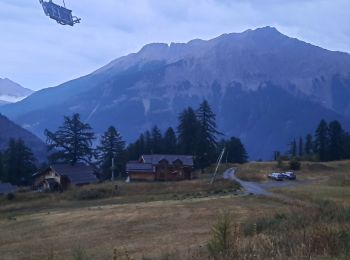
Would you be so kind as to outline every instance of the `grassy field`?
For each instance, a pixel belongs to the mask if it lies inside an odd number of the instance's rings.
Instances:
[[[313,206],[302,206],[277,198],[248,196],[244,197],[234,195],[239,188],[237,184],[222,180],[217,181],[212,187],[207,178],[192,181],[172,183],[143,183],[127,184],[123,183],[103,184],[76,189],[60,194],[18,193],[13,201],[8,201],[5,197],[0,198],[0,259],[115,259],[148,259],[233,259],[258,259],[253,257],[259,255],[261,259],[271,259],[271,253],[276,253],[276,259],[299,259],[303,258],[314,259],[318,249],[327,247],[329,251],[319,252],[323,259],[343,259],[335,252],[344,253],[342,249],[328,244],[328,238],[342,238],[345,246],[350,239],[350,233],[343,232],[343,228],[348,229],[350,218],[350,189],[349,176],[350,162],[324,163],[304,163],[298,177],[304,184],[292,188],[274,189],[274,192],[293,198],[312,203]],[[239,246],[231,242],[228,252],[214,256],[208,252],[207,246],[213,235],[212,229],[223,214],[229,214],[230,223],[241,231],[232,233],[240,242]],[[275,168],[275,163],[251,163],[239,167],[239,175],[246,180],[254,179],[265,183],[267,173]],[[286,246],[289,232],[297,242],[294,247]],[[307,229],[295,223],[293,215],[299,216],[298,223],[309,225]],[[316,243],[318,237],[323,237],[322,246]],[[294,257],[286,248],[297,251]],[[319,217],[330,215],[326,219]],[[266,248],[271,251],[268,255]]]

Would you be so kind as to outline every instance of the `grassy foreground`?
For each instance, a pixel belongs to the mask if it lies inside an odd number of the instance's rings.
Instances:
[[[189,182],[150,184],[139,183],[135,184],[104,184],[77,189],[61,194],[45,194],[19,193],[12,202],[0,197],[0,259],[273,259],[349,259],[350,237],[350,189],[349,176],[350,162],[324,163],[304,163],[302,169],[298,174],[301,184],[295,187],[274,189],[274,192],[294,200],[285,200],[278,197],[242,197],[234,195],[238,187],[235,183],[220,180],[213,186],[209,186],[207,178]],[[264,183],[267,172],[274,169],[276,163],[251,163],[240,167],[238,171],[240,176],[248,180],[252,178]],[[296,199],[305,203],[295,203]]]

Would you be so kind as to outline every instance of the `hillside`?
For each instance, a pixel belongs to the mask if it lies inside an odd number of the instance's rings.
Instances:
[[[31,90],[23,87],[17,83],[14,82],[7,78],[3,79],[0,78],[0,105],[16,102],[21,100],[32,94],[34,91]]]
[[[136,53],[118,59],[89,75],[63,84],[54,88],[45,89],[16,104],[3,106],[0,111],[19,124],[41,136],[45,128],[54,129],[62,122],[62,116],[78,113],[100,134],[112,123],[119,129],[127,141],[131,141],[147,128],[156,123],[162,128],[176,125],[178,113],[188,106],[197,106],[203,99],[207,99],[216,113],[220,130],[227,135],[240,137],[247,148],[251,159],[271,159],[273,150],[285,150],[291,138],[311,132],[322,118],[328,120],[339,119],[345,127],[350,127],[350,55],[345,53],[329,51],[284,35],[274,28],[266,27],[260,29],[224,35],[208,41],[194,40],[184,44],[149,44]]]
[[[25,144],[30,148],[31,148],[38,161],[42,162],[46,161],[47,150],[46,146],[43,141],[28,131],[20,127],[2,115],[0,113],[0,151],[6,149],[8,143],[11,138],[24,140]]]

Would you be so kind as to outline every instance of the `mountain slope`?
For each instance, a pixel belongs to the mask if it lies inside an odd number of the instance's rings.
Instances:
[[[34,154],[38,160],[38,162],[42,162],[46,161],[47,151],[46,145],[37,137],[31,133],[24,129],[20,127],[2,115],[0,113],[0,151],[5,150],[7,147],[8,143],[11,138],[16,139],[22,139],[29,148],[31,148]]]
[[[219,128],[227,135],[235,135],[242,138],[252,159],[271,158],[273,150],[284,150],[290,139],[313,130],[320,119],[337,119],[347,126],[350,125],[350,54],[329,51],[283,35],[274,28],[266,27],[254,31],[249,30],[242,33],[226,34],[209,41],[194,40],[186,44],[151,44],[144,47],[140,52],[119,58],[106,66],[87,76],[66,83],[57,87],[43,90],[16,104],[3,106],[0,110],[9,117],[37,134],[42,135],[44,128],[55,129],[62,121],[62,116],[78,113],[101,134],[111,123],[118,127],[127,140],[133,140],[140,132],[156,123],[163,128],[176,124],[178,113],[187,106],[196,106],[204,99],[208,100],[217,114]]]
[[[7,78],[3,79],[0,78],[0,105],[3,104],[11,103],[19,101],[32,94],[34,92],[31,90],[23,87]]]

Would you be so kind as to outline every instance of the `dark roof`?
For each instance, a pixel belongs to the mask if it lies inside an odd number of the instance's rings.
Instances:
[[[15,192],[18,188],[17,187],[12,185],[9,183],[0,183],[0,194]]]
[[[97,177],[95,175],[95,171],[93,167],[85,165],[86,164],[80,163],[74,164],[76,165],[62,164],[52,165],[51,168],[57,173],[62,176],[66,176],[70,179],[71,183],[76,185],[83,184],[93,183],[97,181]]]
[[[162,160],[166,160],[170,163],[168,164],[173,164],[175,161],[180,160],[183,164],[185,166],[189,166],[193,167],[194,163],[193,160],[193,156],[185,155],[162,155],[158,154],[160,155],[142,155],[141,158],[143,159],[144,163],[147,163],[155,165],[162,161]]]
[[[143,163],[135,162],[128,162],[126,166],[126,171],[128,172],[132,171],[133,172],[139,172],[154,173],[155,171],[155,170],[152,164]]]

